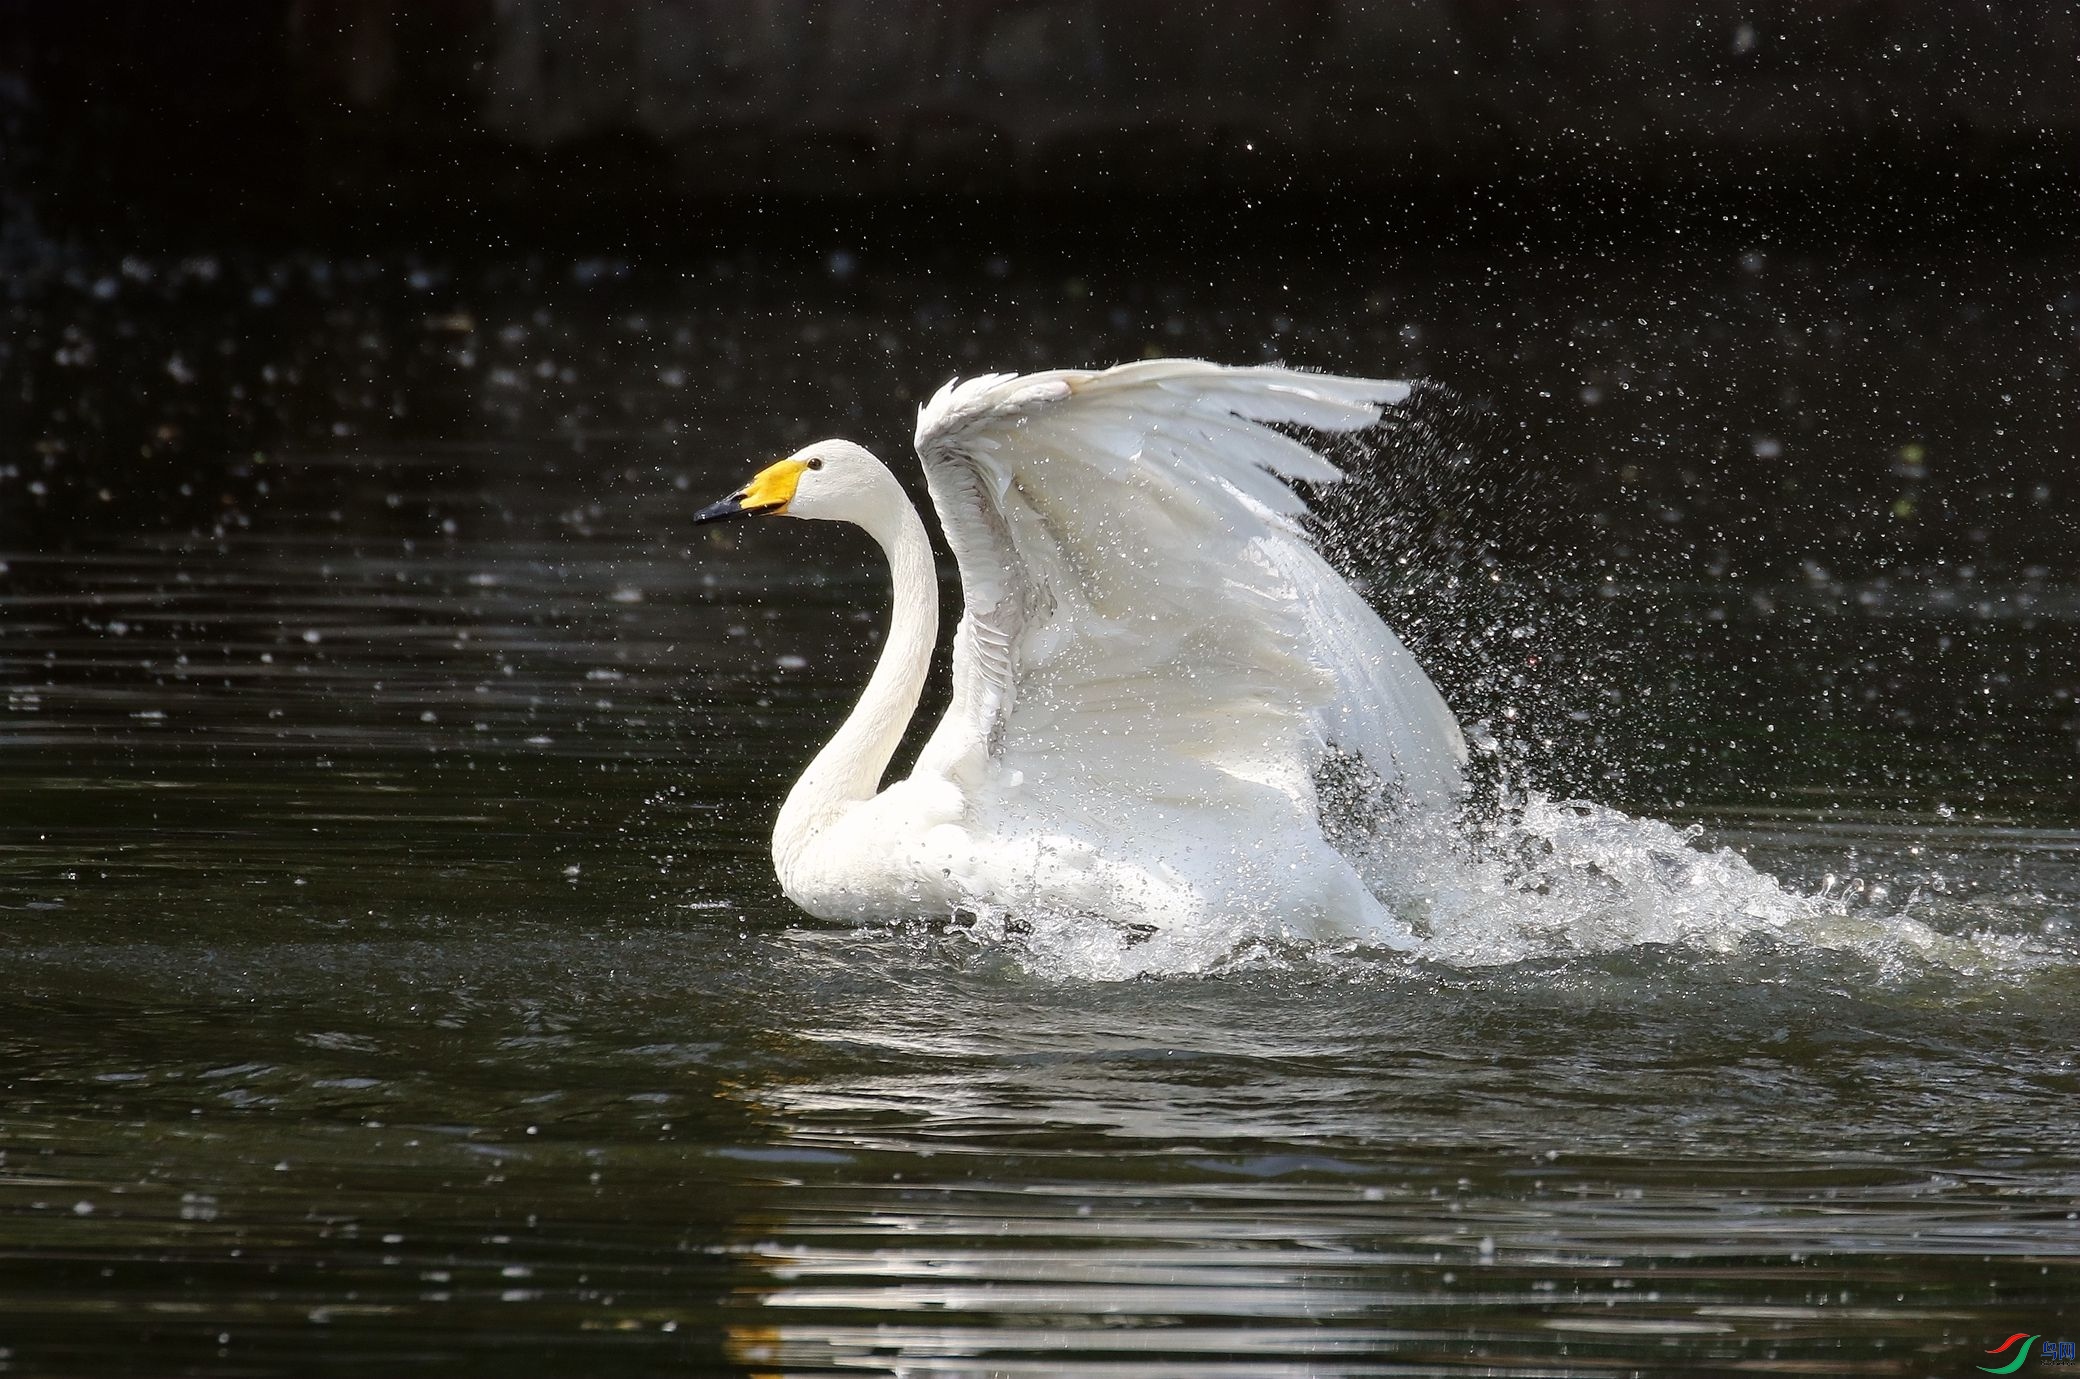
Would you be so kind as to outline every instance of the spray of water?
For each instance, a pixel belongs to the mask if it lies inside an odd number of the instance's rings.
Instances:
[[[1278,914],[1233,914],[1152,930],[1125,917],[986,912],[963,932],[1004,948],[1034,975],[1074,980],[1222,973],[1273,964],[1360,964],[1475,969],[1656,950],[1686,961],[1756,949],[1835,953],[1884,969],[2001,975],[2064,957],[2012,935],[1947,931],[1885,899],[1885,887],[1833,882],[1805,892],[1767,875],[1730,847],[1709,845],[1700,826],[1682,827],[1551,792],[1539,780],[1556,769],[1555,738],[1589,715],[1554,699],[1526,640],[1567,653],[1568,609],[1551,586],[1529,581],[1513,596],[1495,572],[1535,549],[1554,550],[1557,504],[1526,477],[1550,469],[1514,452],[1492,417],[1448,391],[1425,387],[1382,434],[1339,444],[1347,481],[1313,496],[1318,544],[1347,577],[1372,590],[1397,589],[1390,618],[1435,670],[1462,714],[1471,708],[1474,756],[1465,806],[1453,816],[1412,816],[1363,774],[1332,771],[1319,780],[1324,831],[1384,905],[1391,929],[1355,919],[1336,934],[1297,930]],[[1606,782],[1622,781],[1621,763],[1596,763]]]
[[[1002,948],[1032,975],[1052,979],[1107,980],[1228,973],[1267,966],[1326,965],[1473,969],[1656,951],[1677,962],[1736,955],[1746,948],[1835,953],[1896,974],[1933,969],[1986,976],[2021,973],[2057,957],[2043,945],[2011,935],[1943,932],[1904,910],[1869,903],[1855,886],[1830,885],[1806,893],[1784,885],[1729,848],[1703,845],[1699,829],[1640,818],[1588,801],[1559,800],[1533,790],[1477,820],[1404,820],[1375,834],[1355,861],[1400,928],[1377,933],[1355,919],[1341,934],[1298,933],[1277,914],[1233,914],[1151,932],[1115,917],[994,912],[960,926],[969,938]]]

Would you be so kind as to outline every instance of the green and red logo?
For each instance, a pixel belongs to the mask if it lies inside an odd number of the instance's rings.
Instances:
[[[2021,1333],[2015,1333],[1998,1345],[1987,1351],[1988,1355],[2000,1355],[2013,1349],[2013,1357],[1999,1366],[1977,1366],[1982,1372],[2001,1375],[2013,1374],[2025,1363],[2038,1336]]]
[[[2037,1334],[2015,1333],[2004,1341],[1987,1351],[1987,1355],[1998,1356],[2007,1355],[2012,1349],[2013,1355],[2000,1365],[1982,1365],[1977,1367],[1981,1372],[1998,1375],[2008,1375],[2016,1373],[2032,1355],[2032,1347],[2041,1339]],[[2073,1364],[2076,1360],[2076,1347],[2074,1341],[2044,1341],[2038,1356],[2048,1364],[2059,1365]]]

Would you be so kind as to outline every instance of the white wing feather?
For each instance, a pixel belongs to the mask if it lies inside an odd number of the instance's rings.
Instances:
[[[955,642],[953,702],[920,758],[918,772],[952,781],[979,804],[1029,782],[1045,791],[1047,815],[1073,830],[1079,809],[1100,833],[1131,824],[1127,807],[1191,812],[1232,805],[1238,818],[1264,817],[1268,798],[1314,825],[1313,772],[1331,746],[1356,756],[1418,803],[1443,802],[1458,788],[1465,750],[1457,723],[1413,656],[1308,542],[1300,523],[1306,505],[1286,479],[1333,483],[1341,473],[1326,457],[1271,425],[1339,432],[1369,428],[1409,392],[1407,384],[1163,359],[1106,370],[987,376],[944,387],[921,411],[915,443],[960,573],[966,608]]]

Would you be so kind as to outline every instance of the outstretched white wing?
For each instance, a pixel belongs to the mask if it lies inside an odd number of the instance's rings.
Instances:
[[[1416,801],[1440,802],[1456,790],[1465,749],[1456,721],[1411,653],[1311,546],[1300,524],[1306,506],[1285,479],[1334,482],[1341,474],[1324,456],[1273,426],[1340,432],[1369,428],[1408,393],[1408,384],[1161,359],[1104,370],[987,376],[944,387],[921,411],[915,443],[961,577],[966,611],[954,643],[954,700],[919,761],[919,770],[985,794],[1021,777],[1044,779],[1055,812],[1082,798],[1107,815],[1101,797],[1206,805],[1271,786],[1311,812],[1315,772],[1332,749],[1356,756]]]

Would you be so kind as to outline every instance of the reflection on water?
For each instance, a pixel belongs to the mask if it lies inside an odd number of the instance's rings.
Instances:
[[[883,595],[861,542],[819,531],[695,534],[684,517],[829,397],[809,360],[675,417],[436,445],[325,434],[278,451],[233,502],[60,549],[57,524],[15,534],[0,555],[0,955],[0,1364],[27,1373],[799,1373],[1203,1375],[1494,1373],[1958,1373],[2006,1335],[2080,1326],[2080,1083],[2073,701],[2080,603],[2058,566],[1800,568],[1746,578],[1498,564],[1479,595],[1443,576],[1386,589],[1439,652],[1451,693],[1552,789],[1702,826],[1824,923],[1720,931],[1708,942],[1594,944],[1520,924],[1514,961],[1482,965],[1348,949],[1250,949],[1194,979],[1085,981],[1040,941],[918,924],[856,933],[802,925],[775,894],[764,842],[777,795],[866,675]],[[395,394],[439,419],[473,395],[444,370],[450,322]],[[580,372],[618,349],[579,299],[555,317]],[[1061,356],[1127,352],[1101,316],[1044,345]]]
[[[2074,1271],[2073,1138],[2041,1117],[2018,1127],[2013,1108],[2071,1093],[2071,1051],[2053,1046],[2075,1013],[2061,976],[2040,984],[2041,1054],[2016,1057],[2032,1034],[1963,1041],[1948,1007],[1991,995],[1945,978],[1890,979],[1851,961],[1817,974],[1804,955],[1762,952],[1679,966],[1662,957],[1498,975],[1312,965],[1176,986],[1011,985],[994,954],[949,952],[941,939],[798,937],[793,960],[824,992],[805,1028],[842,1066],[763,1098],[803,1153],[787,1213],[751,1223],[759,1316],[736,1331],[739,1354],[785,1369],[884,1364],[901,1372],[1043,1372],[1067,1353],[1141,1373],[1361,1373],[1473,1364],[1599,1373],[1725,1365],[1768,1372],[1922,1372],[1959,1326],[2008,1298],[2059,1309]]]

